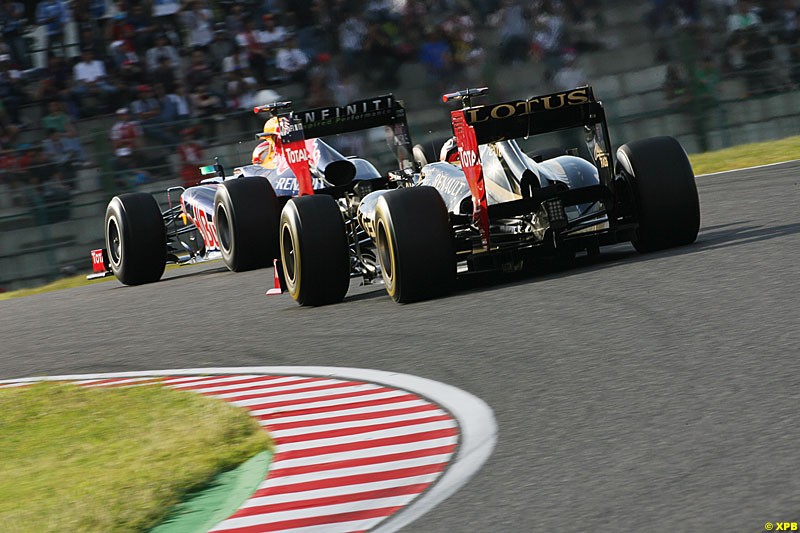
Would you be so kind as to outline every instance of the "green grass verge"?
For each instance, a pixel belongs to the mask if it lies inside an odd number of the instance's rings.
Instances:
[[[144,531],[159,524],[185,495],[206,485],[219,473],[235,467],[272,446],[269,437],[247,413],[225,402],[195,393],[177,391],[157,386],[126,388],[83,388],[67,384],[40,383],[29,387],[0,389],[0,522],[3,530],[19,532]]]
[[[800,135],[783,139],[743,145],[706,153],[690,155],[693,168],[696,175],[725,171],[793,160],[800,159]]]
[[[91,283],[97,283],[113,279],[114,277],[110,277],[92,280],[86,280],[86,274],[83,275],[73,276],[60,279],[54,282],[36,287],[22,289],[0,293],[0,301],[22,297],[81,286]]]
[[[59,290],[78,287],[93,283],[99,283],[117,279],[113,276],[91,280],[87,280],[86,277],[90,272],[88,271],[82,274],[63,278],[47,284],[35,287],[22,289],[0,293],[0,301],[39,294]],[[188,265],[167,264],[166,271]]]

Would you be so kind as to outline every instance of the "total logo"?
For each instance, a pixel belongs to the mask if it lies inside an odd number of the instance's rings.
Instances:
[[[476,152],[473,150],[464,150],[459,148],[460,155],[460,159],[463,166],[476,166],[478,163],[478,158]]]
[[[286,156],[290,164],[292,164],[309,160],[309,158],[306,149],[299,150],[295,150],[288,147],[285,151]]]
[[[93,265],[93,266],[102,265],[104,264],[104,262],[102,250],[92,250],[91,253],[91,257]]]
[[[304,140],[306,150],[291,148],[284,144],[282,149],[280,155],[276,170],[279,175],[289,170],[289,164],[294,164],[307,161],[311,167],[316,167],[320,157],[320,150],[316,143],[316,139]]]

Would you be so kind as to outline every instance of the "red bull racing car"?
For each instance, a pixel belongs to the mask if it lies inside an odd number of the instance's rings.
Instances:
[[[465,90],[444,96],[445,101],[462,101],[463,108],[451,111],[453,138],[442,150],[441,161],[429,163],[419,156],[418,171],[399,173],[393,186],[369,193],[347,211],[323,210],[325,202],[312,196],[291,199],[283,209],[280,224],[280,245],[287,288],[298,303],[329,303],[343,299],[347,289],[344,265],[358,265],[365,249],[377,258],[387,293],[397,302],[412,302],[448,292],[457,276],[486,271],[517,271],[527,263],[546,256],[573,257],[577,253],[598,254],[601,246],[630,241],[640,253],[695,242],[700,226],[699,201],[692,167],[682,146],[673,137],[656,137],[627,143],[612,152],[604,109],[588,85],[563,92],[489,105],[472,105],[472,99],[486,93],[486,88]],[[523,146],[538,135],[569,130],[579,132],[586,144],[586,157],[578,157],[575,150],[550,151],[548,158],[531,155]],[[359,242],[349,244],[342,220],[356,220],[361,231],[349,231],[349,235],[365,235]]]
[[[237,168],[228,177],[219,163],[201,169],[208,177],[192,188],[172,187],[166,191],[168,209],[162,211],[153,195],[138,192],[116,195],[108,205],[105,218],[105,249],[91,251],[94,273],[90,278],[114,274],[125,285],[137,285],[160,280],[167,263],[182,263],[221,257],[231,271],[242,271],[268,266],[278,255],[278,225],[281,209],[290,198],[320,193],[332,199],[365,194],[388,185],[388,177],[380,173],[370,161],[357,157],[347,157],[322,138],[380,127],[385,127],[388,142],[401,169],[411,164],[411,149],[404,107],[390,94],[349,103],[345,106],[292,111],[288,101],[257,107],[255,113],[266,112],[274,113],[257,136],[261,141],[253,152],[252,164]]]

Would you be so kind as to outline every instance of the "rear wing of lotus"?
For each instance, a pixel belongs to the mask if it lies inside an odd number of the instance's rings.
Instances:
[[[484,248],[489,250],[489,210],[487,204],[482,166],[478,149],[479,145],[513,139],[523,138],[565,129],[584,127],[587,145],[599,172],[601,184],[607,188],[613,178],[613,165],[606,118],[602,103],[596,100],[590,85],[566,91],[518,100],[487,105],[471,105],[471,98],[484,95],[487,88],[469,89],[444,95],[442,101],[460,100],[465,106],[461,109],[451,111],[451,122],[459,151],[461,163],[473,197],[473,220],[479,228]]]
[[[386,130],[387,142],[395,155],[400,169],[413,165],[411,141],[404,107],[392,94],[388,94],[351,102],[342,106],[323,107],[298,111],[290,111],[291,102],[278,102],[254,108],[255,113],[268,111],[279,117],[281,149],[289,165],[298,179],[301,195],[313,193],[309,166],[304,141],[310,139],[360,131],[383,126]]]

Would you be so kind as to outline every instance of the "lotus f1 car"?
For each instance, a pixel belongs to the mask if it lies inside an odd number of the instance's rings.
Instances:
[[[362,250],[371,246],[375,251],[388,295],[397,302],[412,302],[448,292],[458,276],[490,270],[516,271],[529,262],[547,256],[572,258],[578,252],[596,255],[601,246],[630,241],[640,253],[695,242],[700,224],[699,201],[692,167],[682,146],[672,137],[648,138],[623,145],[613,155],[604,109],[588,85],[567,91],[514,101],[472,106],[472,98],[485,94],[486,88],[465,90],[444,96],[445,101],[462,101],[463,108],[450,112],[453,132],[452,150],[443,149],[442,161],[425,164],[409,179],[396,181],[399,187],[372,192],[361,200],[356,209],[358,224],[368,238],[359,243]],[[329,264],[348,264],[348,247],[340,215],[332,211],[321,216],[321,210],[297,208],[301,198],[288,201],[281,217],[281,253],[291,294],[300,303],[332,301],[317,282],[322,278],[330,282],[344,273],[332,273]],[[536,135],[567,129],[581,129],[590,156],[584,159],[566,151],[547,159],[526,154],[520,142]]]
[[[118,195],[109,202],[105,218],[105,249],[91,251],[94,273],[90,278],[114,274],[123,284],[134,285],[159,281],[167,263],[183,263],[221,257],[231,271],[242,271],[268,266],[278,255],[278,226],[280,210],[290,198],[320,193],[331,200],[348,195],[358,198],[378,188],[386,187],[388,180],[370,161],[356,157],[346,157],[321,138],[384,126],[400,168],[411,164],[411,150],[404,108],[391,94],[349,103],[345,106],[292,111],[288,101],[257,107],[255,113],[268,112],[275,114],[266,123],[263,132],[256,135],[261,141],[254,151],[252,164],[237,168],[228,177],[219,163],[202,169],[208,177],[192,188],[172,187],[167,190],[167,209],[162,212],[152,195],[139,192]],[[365,264],[377,264],[377,258],[365,259]]]

